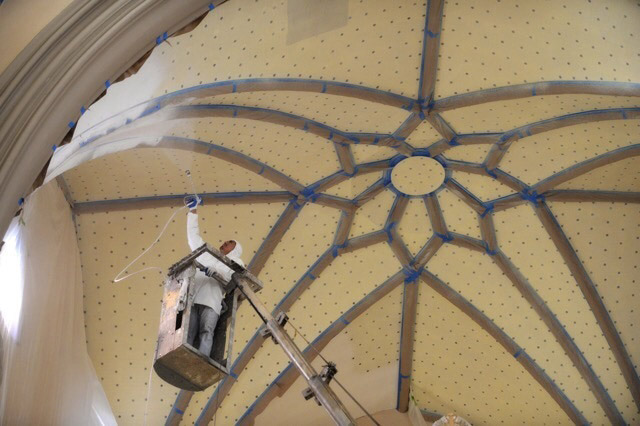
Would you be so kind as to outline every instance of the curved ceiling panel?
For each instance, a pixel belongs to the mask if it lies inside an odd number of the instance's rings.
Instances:
[[[532,184],[579,162],[590,159],[618,148],[638,143],[638,132],[640,128],[640,120],[617,120],[583,124],[579,126],[572,126],[524,138],[513,143],[500,166],[504,170],[527,183]],[[527,164],[523,166],[523,159],[528,159]]]
[[[576,0],[553,2],[537,5],[521,2],[498,2],[485,0],[472,3],[450,1],[445,2],[441,41],[442,57],[438,65],[436,92],[438,98],[483,89],[546,80],[599,80],[629,82],[637,82],[637,69],[630,59],[636,56],[633,46],[638,45],[636,28],[640,15],[640,11],[630,4],[618,3],[614,4],[606,3],[594,4]]]
[[[443,112],[443,117],[460,133],[503,132],[523,126],[530,123],[546,120],[561,116],[592,110],[636,107],[640,106],[640,100],[636,97],[621,97],[586,95],[548,95],[498,102],[494,102]]]

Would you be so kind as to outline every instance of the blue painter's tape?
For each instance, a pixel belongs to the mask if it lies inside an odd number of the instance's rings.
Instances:
[[[306,187],[300,191],[300,194],[304,196],[306,198],[308,198],[314,195],[315,194],[314,190],[310,187]]]
[[[392,235],[392,231],[393,227],[397,224],[395,222],[391,222],[385,226],[384,230],[387,235],[388,238],[388,242],[391,242],[393,239]]]
[[[490,176],[494,178],[497,178],[497,175],[494,170],[496,169],[490,169],[486,166],[484,166],[484,169],[486,173]]]
[[[439,36],[440,33],[434,33],[427,29],[426,32],[427,36],[431,38],[435,38]]]
[[[458,140],[458,138],[459,137],[455,136],[450,140],[449,139],[448,144],[451,146],[459,146],[461,145]]]
[[[52,151],[55,152],[57,148],[57,145],[54,144],[52,147]]]
[[[405,268],[404,267],[403,272],[406,276],[404,282],[407,283],[415,282],[419,277],[422,271],[418,270]]]
[[[315,277],[310,271],[307,275],[311,280],[315,280],[316,279],[316,275]]]
[[[400,375],[400,379],[406,379],[410,378],[411,375],[410,374],[408,375],[402,375],[400,372],[399,377]]]
[[[420,120],[421,118],[423,121],[426,117],[424,111],[421,110],[419,113]]]
[[[110,80],[106,80],[105,83],[105,87],[108,89],[111,85],[111,84]]]
[[[156,45],[158,45],[162,43],[162,37],[160,36],[159,35],[156,39]]]
[[[68,123],[68,127],[71,128],[73,128],[75,126],[75,122],[71,121]]]
[[[493,256],[497,254],[498,252],[498,250],[491,250],[486,242],[484,242],[484,245],[485,251],[488,255]]]
[[[391,173],[385,173],[383,177],[383,181],[382,181],[384,186],[386,187],[390,185],[391,183]]]
[[[536,91],[536,87],[535,84],[532,88],[532,96],[536,96],[537,92]]]
[[[403,105],[403,108],[409,111],[411,111],[413,108],[415,104],[415,101],[412,100],[405,108]]]
[[[215,9],[215,5],[212,3],[211,2],[208,6],[208,7],[210,11]]]
[[[237,84],[234,82],[232,85],[232,92],[235,93],[237,92]]]
[[[291,203],[293,206],[294,210],[300,210],[302,207],[302,205],[298,204],[296,200],[292,200]]]
[[[181,415],[185,414],[183,413],[185,412],[176,407],[174,407],[174,411]]]
[[[432,157],[444,167],[442,168],[448,168],[448,165],[443,157],[439,156],[435,156],[437,157]],[[449,173],[449,177],[450,179],[450,175]]]
[[[233,117],[237,117],[238,113],[238,111],[239,110],[235,109],[233,111]]]
[[[337,258],[339,254],[338,247],[336,246],[335,245],[332,249],[332,254],[333,258]]]
[[[304,125],[302,130],[307,131],[309,129],[308,122],[305,121]]]
[[[513,358],[518,358],[518,356],[520,356],[522,352],[522,349],[520,349],[516,352],[515,352],[513,356],[515,357]]]
[[[18,201],[18,205],[21,206],[24,204],[24,199],[22,196]]]
[[[494,210],[494,204],[492,203],[487,203],[485,204],[484,205],[485,209],[481,215],[479,216],[482,218],[483,218],[488,214]]]
[[[232,371],[229,374],[232,378],[237,379],[238,377],[238,375]]]
[[[262,175],[263,174],[265,170],[265,166],[263,164],[261,168],[258,173],[260,175]]]
[[[392,158],[391,159],[389,163],[390,167],[394,167],[396,165],[401,161],[409,157],[405,156],[406,155],[397,155]]]
[[[526,188],[519,193],[522,199],[526,200],[532,203],[537,205],[539,201],[545,202],[544,201],[545,197],[543,195],[539,194],[534,190],[531,190],[530,188]]]
[[[82,115],[87,111],[85,107],[83,105],[80,110],[81,115]]]
[[[435,232],[434,234],[445,242],[450,242],[454,239],[453,238],[447,231],[447,234],[443,234]]]
[[[350,323],[351,322],[345,319],[346,318],[341,318],[341,320],[345,325],[349,325]]]
[[[376,136],[373,141],[372,143],[373,145],[377,145],[378,144],[380,140],[379,136]]]
[[[430,157],[431,156],[430,152],[428,148],[418,148],[414,150],[411,155],[414,156]]]
[[[325,83],[322,84],[322,89],[321,93],[326,93],[327,89],[327,84]]]
[[[627,115],[625,110],[622,110],[622,113],[623,119],[627,119]]]

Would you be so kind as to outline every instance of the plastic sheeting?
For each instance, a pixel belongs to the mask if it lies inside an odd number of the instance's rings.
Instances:
[[[33,193],[26,201],[21,215],[13,220],[4,238],[5,244],[0,253],[1,280],[0,299],[12,298],[11,309],[7,309],[7,304],[2,304],[2,372],[0,388],[0,425],[116,425],[115,419],[87,352],[84,327],[83,294],[80,260],[74,226],[69,206],[56,182],[51,182]]]

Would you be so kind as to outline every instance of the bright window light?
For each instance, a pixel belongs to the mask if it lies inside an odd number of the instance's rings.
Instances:
[[[23,268],[18,239],[19,225],[13,223],[4,239],[5,242],[0,251],[0,313],[5,327],[14,340],[17,338],[23,294]]]

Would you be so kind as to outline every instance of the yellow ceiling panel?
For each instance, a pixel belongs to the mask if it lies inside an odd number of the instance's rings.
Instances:
[[[403,122],[407,116],[407,111],[400,108],[347,97],[319,93],[284,91],[275,91],[273,92],[246,92],[226,94],[199,100],[194,103],[221,104],[229,104],[265,108],[302,116],[308,119],[314,120],[344,132],[358,132],[393,133]]]
[[[438,192],[437,196],[441,209],[443,213],[448,230],[480,239],[481,233],[479,225],[478,214],[473,210],[451,191],[447,189],[443,189],[442,191]]]
[[[394,149],[389,147],[368,145],[354,144],[351,148],[356,164],[371,162],[381,160],[385,160],[393,157],[399,153]]]
[[[572,423],[558,405],[522,366],[519,362],[471,319],[421,281],[418,299],[412,379],[411,386],[419,407],[431,411],[442,413],[455,412],[474,424],[499,425],[523,424],[568,425]],[[526,394],[526,405],[520,402]]]
[[[333,143],[326,139],[301,130],[255,120],[215,117],[198,119],[184,119],[177,121],[171,129],[171,135],[196,139],[229,148],[249,156],[256,160],[261,161],[298,181],[303,184],[310,184],[337,171],[340,167]],[[303,167],[303,165],[313,162],[314,167]]]
[[[375,408],[395,408],[397,391],[396,386],[403,287],[399,286],[354,320],[320,352],[326,359],[337,364],[338,373],[335,378],[370,412]],[[256,419],[257,425],[290,425],[294,424],[315,425],[329,425],[333,424],[325,410],[312,401],[306,402],[301,399],[301,391],[309,386],[300,376],[283,395],[274,399]],[[332,383],[331,387],[354,417],[359,417],[364,414],[336,384]],[[324,363],[319,356],[312,363],[317,370],[321,369]],[[296,341],[303,349],[306,344],[298,335]]]
[[[433,234],[433,232],[424,201],[419,198],[411,198],[408,203],[405,211],[398,225],[398,231],[404,242],[411,253],[415,256],[424,246],[429,239]]]
[[[400,269],[400,265],[387,244],[377,244],[367,248],[340,255],[317,277],[289,311],[289,317],[299,330],[309,339],[314,338],[355,303]]]
[[[486,254],[446,244],[436,254],[427,267],[431,271],[489,317],[512,338],[546,371],[551,375],[556,383],[590,422],[607,424],[607,419],[604,412],[600,407],[579,373],[543,321],[508,279]]]
[[[547,95],[488,103],[442,112],[443,117],[460,133],[493,132],[502,132],[517,128],[528,124],[552,118],[584,111],[615,108],[635,107],[640,106],[640,98],[634,97],[600,96],[592,95]]]
[[[222,425],[235,424],[239,418],[251,405],[264,390],[278,375],[288,365],[289,360],[280,346],[267,339],[240,375],[219,409],[216,414],[218,423]],[[305,402],[300,396],[300,404]],[[211,395],[213,390],[206,393]],[[204,407],[200,405],[200,410]]]
[[[581,0],[547,1],[535,3],[520,1],[499,2],[484,0],[475,2],[445,1],[436,87],[436,98],[472,91],[529,82],[556,80],[582,80],[632,82],[638,80],[639,70],[632,58],[636,58],[638,41],[637,24],[640,20],[640,11],[633,2],[585,2]]]
[[[478,198],[483,201],[490,201],[516,192],[511,188],[488,176],[471,173],[467,173],[459,171],[455,171],[453,176],[455,180],[474,194]]]
[[[593,281],[616,326],[633,362],[636,366],[640,361],[640,338],[637,325],[640,320],[637,310],[638,300],[637,284],[639,275],[638,254],[640,250],[640,207],[636,204],[610,203],[573,203],[551,202],[550,206],[557,219]]]
[[[447,150],[444,155],[448,159],[479,163],[483,162],[491,147],[489,144],[479,144],[475,145],[465,145],[455,146]]]
[[[383,229],[389,212],[396,196],[391,190],[384,190],[361,207],[356,210],[353,223],[350,232],[350,238]]]
[[[357,175],[325,190],[324,192],[328,194],[350,199],[354,198],[372,185],[382,177],[382,173],[375,172],[373,173],[368,173]]]
[[[583,175],[570,180],[557,186],[557,189],[603,190],[628,191],[640,191],[640,157],[632,157],[612,164],[601,167]]]
[[[260,299],[269,310],[273,309],[313,264],[332,244],[340,214],[339,210],[317,205],[309,204],[304,206],[298,216],[291,225],[257,277],[264,283],[264,288],[259,294]],[[243,304],[238,311],[238,325],[235,336],[234,351],[239,354],[261,324],[254,310],[247,304]]]
[[[572,126],[538,134],[515,141],[509,149],[499,167],[528,184],[534,184],[539,181],[570,166],[621,147],[630,145],[638,142],[638,133],[640,129],[640,120],[624,120],[622,121],[607,121],[583,124],[579,126]]]
[[[413,97],[417,96],[426,5],[422,2],[407,2],[392,8],[385,2],[377,0],[366,4],[351,2],[345,26],[292,43],[287,42],[288,22],[287,2],[268,2],[251,4],[249,15],[246,6],[226,2],[208,14],[197,28],[188,34],[172,38],[155,50],[138,74],[160,71],[168,76],[153,89],[153,96],[204,83],[234,79],[270,77],[323,79],[364,85]],[[345,48],[351,54],[343,54]]]
[[[525,204],[495,213],[495,226],[500,247],[521,271],[555,314],[581,350],[630,425],[639,421],[632,396],[627,387],[625,380],[610,348],[587,302],[557,249],[531,207]],[[628,217],[631,226],[637,225],[631,222],[632,217]]]
[[[422,148],[427,147],[433,143],[439,141],[443,137],[426,121],[422,121],[409,137],[407,137],[407,142],[413,146],[418,148]]]
[[[275,191],[282,190],[279,186],[257,174],[235,165],[213,157],[186,151],[162,148],[141,148],[121,152],[92,160],[66,172],[64,176],[74,201],[78,202],[162,195],[191,193],[193,189],[185,171],[190,169],[197,192],[258,191]]]
[[[164,276],[162,272],[153,270],[137,275],[118,283],[110,282],[122,268],[150,244],[175,210],[168,208],[122,212],[86,213],[76,217],[84,284],[85,316],[88,350],[112,407],[119,417],[119,424],[140,424],[144,422],[143,413],[148,409],[150,425],[160,423],[169,410],[168,404],[173,402],[175,388],[164,383],[153,372],[151,390],[147,390],[157,335]],[[201,231],[204,239],[215,245],[226,239],[234,237],[242,243],[244,250],[243,259],[248,262],[284,208],[284,203],[264,204],[258,209],[230,205],[204,206],[199,209]],[[148,266],[159,266],[163,271],[189,252],[186,240],[185,211],[178,214],[156,246],[130,268],[130,273]],[[147,408],[145,400],[148,391],[153,395]]]

